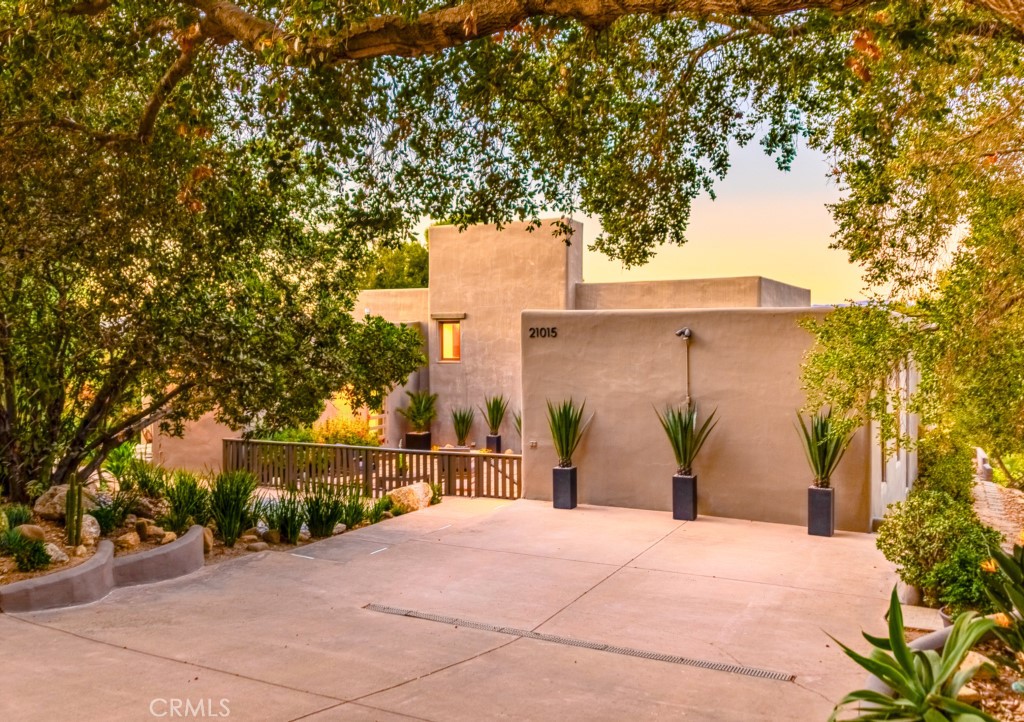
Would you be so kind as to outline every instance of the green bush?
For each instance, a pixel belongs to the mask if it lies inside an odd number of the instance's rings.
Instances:
[[[367,510],[359,487],[353,487],[345,491],[344,500],[342,506],[342,513],[339,521],[345,524],[348,529],[353,529],[365,519]]]
[[[210,499],[211,516],[215,520],[218,533],[226,546],[233,547],[248,521],[253,498],[258,485],[256,477],[248,471],[231,471],[218,474],[213,482]]]
[[[125,466],[120,477],[118,477],[119,484],[122,489],[138,491],[141,495],[151,498],[163,498],[170,480],[170,472],[162,467],[133,457]]]
[[[1003,486],[1018,486],[1024,476],[1024,454],[1011,454],[1003,454],[998,460],[994,456],[992,459],[993,477],[993,481]],[[1000,460],[1006,469],[1012,475],[1012,479],[1008,477],[999,464]]]
[[[305,498],[309,532],[312,537],[327,537],[331,535],[335,527],[341,520],[345,512],[345,493],[341,487],[327,484],[317,484],[307,491]]]
[[[905,502],[893,504],[879,530],[877,545],[887,559],[896,565],[899,576],[905,583],[921,589],[926,603],[932,606],[949,605],[955,613],[968,608],[987,609],[988,601],[981,578],[980,562],[988,557],[988,548],[991,541],[998,538],[998,533],[982,524],[971,506],[958,501],[946,491],[913,489]]]
[[[391,497],[384,496],[368,506],[366,510],[365,519],[371,524],[375,524],[379,522],[383,519],[383,514],[391,509],[392,505]]]
[[[21,504],[12,504],[3,509],[8,521],[9,525],[12,529],[17,526],[30,523],[32,521],[33,513],[32,509],[28,506]]]
[[[109,473],[120,482],[129,466],[136,460],[136,443],[128,441],[122,444],[114,449],[104,460],[102,468]]]
[[[210,517],[210,491],[196,474],[182,470],[174,471],[172,483],[166,487],[166,498],[169,504],[169,511],[161,520],[162,525],[178,534],[184,533],[193,524],[205,525]]]
[[[120,489],[113,496],[101,494],[96,497],[97,506],[88,513],[98,521],[102,535],[107,535],[123,525],[126,518],[139,497],[138,492]]]
[[[257,434],[255,438],[281,442],[304,443],[315,443],[315,438],[312,429],[307,427],[300,428],[290,428],[282,429],[273,432]]]
[[[441,504],[443,497],[443,484],[440,482],[430,482],[431,496],[429,503],[431,505]]]
[[[264,507],[264,518],[269,528],[279,530],[283,543],[297,544],[302,526],[307,521],[307,507],[296,491],[290,491],[277,499],[267,501]]]
[[[15,529],[11,528],[0,533],[0,554],[7,555],[13,555],[16,549],[27,540]]]
[[[914,486],[918,489],[945,492],[958,501],[969,504],[973,502],[974,467],[973,462],[974,451],[970,446],[947,435],[933,434],[922,438],[918,444],[918,478]]]
[[[23,542],[18,544],[13,550],[13,554],[17,568],[20,572],[30,572],[45,568],[51,563],[51,559],[45,548],[44,543],[38,540],[23,539]]]

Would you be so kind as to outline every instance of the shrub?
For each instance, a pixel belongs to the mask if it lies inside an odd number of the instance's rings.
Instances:
[[[369,430],[368,422],[360,419],[338,417],[314,424],[312,431],[315,442],[325,444],[339,444],[376,447],[380,445],[380,441],[377,435]]]
[[[663,413],[655,411],[671,445],[677,465],[677,473],[681,475],[691,475],[694,461],[713,428],[718,423],[714,419],[717,409],[710,414],[701,426],[697,426],[697,408],[695,403],[691,401],[685,406],[681,405],[676,407],[668,406]]]
[[[137,491],[143,496],[151,498],[162,498],[165,494],[170,478],[170,473],[162,467],[140,459],[133,458],[126,465],[118,479],[120,488]]]
[[[218,533],[227,547],[233,547],[244,527],[258,483],[254,475],[246,471],[232,471],[218,473],[213,483],[210,498],[210,513],[216,524]]]
[[[484,414],[490,435],[498,435],[508,406],[508,398],[502,395],[485,397],[484,406],[480,408]]]
[[[27,540],[19,532],[12,528],[0,532],[0,554],[9,555],[13,555],[16,549],[23,545]]]
[[[17,526],[30,523],[33,516],[32,510],[29,506],[21,504],[12,504],[3,509],[8,521],[9,525],[12,529]]]
[[[429,503],[431,505],[441,504],[443,498],[443,486],[441,482],[430,482],[431,496]]]
[[[967,607],[985,607],[987,603],[980,577],[980,562],[988,557],[989,542],[999,534],[982,524],[970,506],[957,501],[945,491],[913,489],[905,502],[893,504],[879,530],[876,544],[888,560],[896,565],[899,576],[907,584],[921,588],[926,603],[932,606],[949,604],[960,609]],[[973,567],[968,566],[975,559]]]
[[[101,494],[96,497],[97,506],[88,513],[98,521],[102,535],[108,535],[124,524],[125,519],[138,499],[138,492],[120,489],[113,496]]]
[[[451,409],[451,415],[453,426],[456,436],[458,446],[465,446],[469,434],[474,422],[475,414],[473,407],[456,408]]]
[[[312,537],[326,537],[331,535],[335,527],[341,520],[344,514],[345,502],[345,494],[341,487],[325,484],[316,484],[306,493],[305,501],[309,532]]]
[[[1020,488],[1021,480],[1024,479],[1024,454],[1015,454],[1011,453],[1002,455],[998,457],[994,455],[990,458],[993,462],[993,481],[1003,486],[1011,486],[1016,488]]]
[[[436,403],[438,398],[438,394],[432,394],[425,390],[416,392],[410,391],[405,392],[409,398],[409,403],[407,407],[397,409],[398,413],[407,419],[413,432],[429,432],[430,426],[437,414]]]
[[[559,467],[568,468],[572,466],[572,456],[578,447],[586,430],[593,418],[593,414],[585,423],[583,420],[585,401],[577,407],[571,397],[556,405],[547,400],[548,421],[554,447],[559,460]]]
[[[341,516],[339,521],[345,524],[347,528],[352,529],[362,522],[366,516],[366,507],[361,492],[361,488],[356,486],[345,490]]]
[[[180,535],[194,524],[205,525],[210,518],[210,491],[196,474],[181,469],[173,473],[173,482],[166,487],[166,497],[169,504],[169,511],[161,520],[162,525]]]
[[[832,409],[812,416],[809,425],[802,416],[797,415],[800,425],[799,430],[805,454],[814,476],[813,485],[820,488],[829,488],[831,477],[846,451],[852,438],[853,431],[843,431],[841,420],[832,419]]]
[[[129,466],[136,460],[136,443],[128,441],[122,444],[114,449],[104,460],[102,468],[109,473],[120,482]]]
[[[30,572],[45,568],[51,563],[51,559],[45,548],[44,543],[38,540],[33,540],[23,538],[22,542],[18,543],[13,550],[13,554],[17,568],[20,572]]]
[[[282,541],[289,544],[296,544],[301,531],[302,525],[307,521],[307,510],[304,502],[295,491],[289,491],[275,500],[267,501],[264,507],[264,518],[269,528],[280,531]]]
[[[967,444],[954,440],[949,435],[934,434],[921,438],[918,444],[918,478],[914,488],[944,492],[958,501],[970,504],[973,500],[972,490],[974,481],[973,450]]]
[[[383,514],[391,509],[392,503],[391,497],[384,496],[367,506],[365,518],[369,523],[374,524],[380,522],[383,518]]]

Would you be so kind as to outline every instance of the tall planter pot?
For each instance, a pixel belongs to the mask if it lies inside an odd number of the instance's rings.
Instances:
[[[823,488],[811,486],[808,490],[808,534],[813,535],[830,537],[834,535],[835,527],[835,513],[834,488]]]
[[[574,509],[577,505],[577,467],[553,467],[553,506],[557,509]]]
[[[691,521],[697,519],[697,475],[677,475],[672,476],[672,501],[673,519]]]
[[[431,432],[407,432],[405,435],[405,447],[414,450],[431,450],[432,444]]]
[[[490,451],[496,453],[502,453],[502,439],[501,435],[492,435],[488,434],[486,437],[486,448]]]

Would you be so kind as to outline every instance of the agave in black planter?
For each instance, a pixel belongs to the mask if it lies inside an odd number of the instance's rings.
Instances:
[[[398,409],[398,413],[405,417],[409,423],[411,431],[405,435],[405,446],[410,449],[431,450],[431,440],[430,427],[437,414],[436,404],[438,395],[425,390],[414,392],[410,391],[406,392],[409,397],[409,403],[407,407]]]
[[[487,421],[489,432],[486,441],[487,449],[495,453],[500,453],[502,449],[502,440],[500,434],[500,428],[507,410],[508,400],[505,396],[485,397],[485,405],[481,408]]]
[[[655,410],[672,447],[678,469],[673,478],[673,518],[679,520],[695,520],[697,516],[697,478],[692,469],[695,459],[717,422],[714,418],[717,410],[713,411],[699,428],[697,424],[697,409],[695,403],[689,402],[686,406],[667,407],[663,413]]]
[[[798,415],[804,450],[814,477],[813,485],[808,489],[808,531],[809,535],[833,536],[835,526],[835,509],[834,492],[830,484],[831,477],[849,445],[853,432],[841,430],[833,418],[831,409],[827,412],[821,412],[811,418],[809,425]]]
[[[553,507],[563,509],[576,508],[578,498],[577,487],[577,469],[572,463],[572,457],[593,417],[583,421],[585,401],[577,407],[571,398],[557,405],[547,401],[549,427],[559,463],[553,470]]]

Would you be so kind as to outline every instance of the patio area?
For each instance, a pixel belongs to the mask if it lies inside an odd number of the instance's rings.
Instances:
[[[880,635],[895,574],[867,535],[842,532],[833,538],[811,537],[800,527],[706,517],[687,523],[673,521],[667,513],[605,507],[555,511],[545,502],[447,498],[441,505],[287,552],[266,552],[208,567],[184,579],[116,591],[101,602],[68,610],[0,616],[6,671],[0,714],[5,719],[139,720],[203,708],[202,716],[254,720],[393,720],[568,719],[825,720],[837,698],[863,684],[864,675],[827,635],[862,649],[861,629]]]

